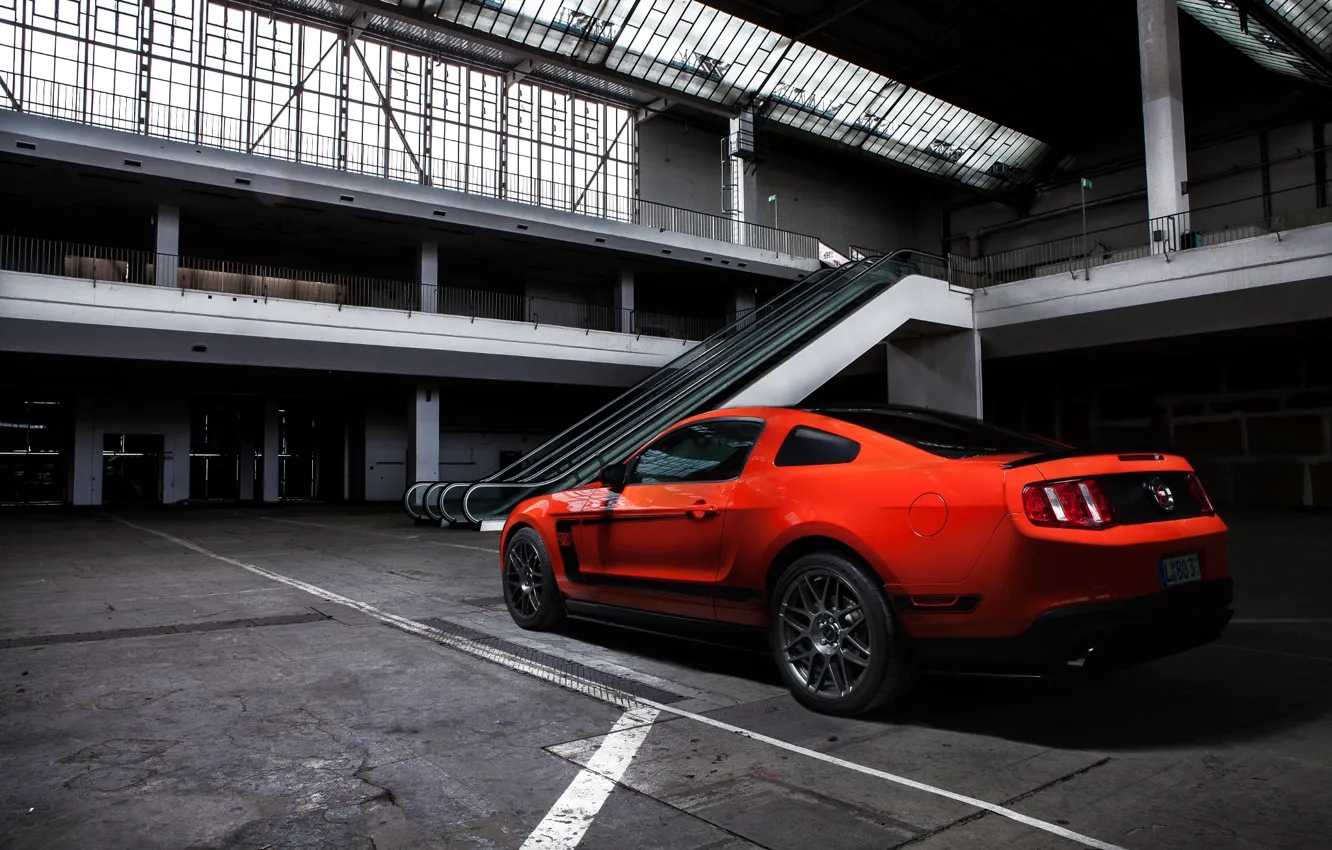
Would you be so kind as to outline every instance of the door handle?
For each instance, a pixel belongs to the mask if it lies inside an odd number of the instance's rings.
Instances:
[[[719,511],[717,507],[700,500],[693,505],[686,509],[686,513],[692,518],[704,518],[718,515]]]

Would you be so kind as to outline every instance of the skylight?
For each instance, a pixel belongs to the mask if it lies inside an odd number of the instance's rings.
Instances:
[[[1325,85],[1332,85],[1332,78],[1287,46],[1280,36],[1249,15],[1241,15],[1241,7],[1233,0],[1179,0],[1179,7],[1247,56],[1271,71]],[[1332,5],[1322,0],[1267,0],[1267,6],[1310,40],[1312,44],[1325,53],[1332,51]]]
[[[580,67],[599,67],[728,108],[761,106],[769,120],[853,146],[902,164],[991,191],[1025,181],[1048,147],[1039,141],[847,61],[693,0],[443,0],[436,15],[439,21],[572,60]],[[401,0],[379,0],[383,5],[399,7]]]

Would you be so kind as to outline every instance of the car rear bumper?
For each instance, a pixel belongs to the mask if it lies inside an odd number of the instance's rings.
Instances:
[[[1085,667],[1102,669],[1128,666],[1182,652],[1211,642],[1219,636],[1232,617],[1233,582],[1229,577],[1173,588],[1161,592],[1120,601],[1062,606],[1041,614],[1026,631],[1012,638],[932,638],[913,641],[913,649],[920,666],[924,670],[1012,675],[1048,675],[1066,671],[1070,662],[1085,658]]]

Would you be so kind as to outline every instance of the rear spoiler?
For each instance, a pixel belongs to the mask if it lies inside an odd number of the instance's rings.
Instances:
[[[1011,469],[1035,465],[1044,462],[1071,458],[1104,455],[1117,455],[1118,459],[1122,461],[1160,462],[1166,459],[1163,453],[1147,451],[1136,451],[1118,452],[1107,450],[1071,449],[1069,450],[1035,454],[1005,463],[1002,468]]]

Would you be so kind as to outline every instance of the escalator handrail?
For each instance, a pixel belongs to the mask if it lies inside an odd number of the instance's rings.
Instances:
[[[945,267],[945,258],[910,249],[900,249],[888,254],[843,266],[833,272],[859,270],[848,279],[834,273],[819,281],[819,288],[824,289],[835,284],[835,289],[812,293],[806,287],[808,280],[784,290],[777,299],[760,309],[772,308],[767,315],[747,317],[750,327],[704,353],[689,364],[689,368],[667,376],[666,385],[654,388],[654,392],[673,389],[689,379],[694,369],[712,360],[734,357],[733,346],[747,345],[754,347],[752,333],[767,332],[758,344],[762,344],[783,330],[769,323],[783,321],[805,314],[810,306],[811,296],[830,297],[835,291],[844,289],[883,263],[903,264],[903,257],[921,257]],[[636,418],[652,413],[634,408],[631,397],[646,381],[597,411],[614,410],[615,416],[601,422],[595,431],[583,434],[573,445],[563,447],[557,455],[527,466],[518,476],[506,479],[502,470],[474,483],[520,482],[542,480],[537,476],[560,472],[552,468],[608,431],[615,429],[617,419]],[[658,370],[658,375],[663,375],[670,369],[669,365]],[[593,416],[584,418],[581,424],[586,424]],[[906,263],[905,267],[915,267],[915,263]]]
[[[525,489],[534,490],[559,481],[561,477],[578,464],[571,464],[555,472],[554,476],[540,481],[519,481],[509,482],[487,481],[477,482],[466,489],[463,498],[463,509],[469,520],[476,521],[467,506],[472,494],[483,486],[502,487],[507,484]],[[675,393],[663,404],[656,405],[653,413],[643,418],[651,419],[660,414],[664,409],[684,399],[703,382],[711,381],[719,368],[715,367],[699,380],[690,381],[688,386]],[[876,268],[883,264],[890,262],[912,271],[900,275],[883,289],[890,287],[902,278],[919,271],[915,266],[901,262],[898,258],[904,254],[920,254],[924,256],[923,252],[901,251],[876,259],[869,268]],[[851,290],[851,284],[862,276],[864,271],[839,286],[838,291]],[[767,334],[753,347],[758,347],[769,341],[781,331],[785,330],[784,326],[776,332]],[[608,446],[599,451],[589,451],[585,457],[603,457],[607,452]],[[852,299],[848,298],[833,307],[838,309]],[[818,324],[817,320],[806,326],[806,330]],[[806,310],[803,315],[808,316],[810,311]],[[725,361],[720,368],[725,368]]]
[[[489,482],[509,473],[533,456],[538,455],[550,448],[568,434],[577,432],[591,422],[600,418],[605,414],[623,408],[625,395],[646,391],[648,385],[661,381],[668,370],[729,332],[735,323],[731,323],[698,343],[676,358],[660,367],[618,396],[525,454],[522,458],[473,483]],[[773,300],[758,308],[748,316],[738,321],[750,321],[756,311],[777,306],[801,286],[810,283],[812,277],[826,271],[831,276],[850,267],[845,266],[837,269],[820,269],[796,284],[779,293]]]
[[[688,364],[687,368],[679,369],[653,390],[653,398],[658,398],[664,392],[673,392],[696,379],[697,369],[719,361],[723,364],[744,356],[753,348],[764,344],[784,332],[787,325],[807,312],[812,300],[826,299],[870,271],[878,262],[866,264],[849,278],[839,278],[840,282],[834,285],[832,277],[826,278],[814,292],[802,291],[798,301],[782,305],[719,345],[714,346]],[[630,393],[620,396],[613,415],[604,419],[592,430],[581,435],[573,442],[542,462],[531,465],[511,481],[515,483],[544,479],[537,477],[549,475],[557,464],[564,463],[567,469],[569,456],[585,451],[589,444],[599,441],[609,432],[621,430],[623,420],[640,418],[655,413],[634,406],[626,397]],[[497,475],[475,483],[500,483]],[[678,397],[672,395],[664,403],[673,403]],[[738,346],[743,347],[738,352],[733,349]]]
[[[593,469],[585,469],[588,460],[593,460],[599,466],[640,444],[660,428],[667,428],[691,412],[688,408],[697,408],[707,403],[696,395],[699,388],[714,382],[715,374],[725,369],[727,362],[710,369],[707,374],[677,392],[648,415],[639,418],[638,424],[643,433],[621,434],[594,450],[589,449],[574,462],[552,471],[544,480],[513,482],[477,482],[464,492],[462,507],[469,521],[476,523],[482,521],[471,511],[471,499],[479,492],[491,489],[513,489],[519,492],[518,500],[544,491],[557,490],[579,485],[585,476],[594,473]],[[815,317],[798,332],[802,336],[844,307],[855,302],[854,296],[839,301],[827,312]],[[779,356],[783,359],[790,356],[790,348],[780,343],[762,353],[756,367],[761,368]],[[735,377],[744,382],[751,369],[741,366]],[[735,385],[713,395],[727,395],[738,390]],[[641,427],[660,419],[650,432]],[[892,285],[906,275],[900,274],[886,286]],[[825,327],[818,332],[827,332]]]

